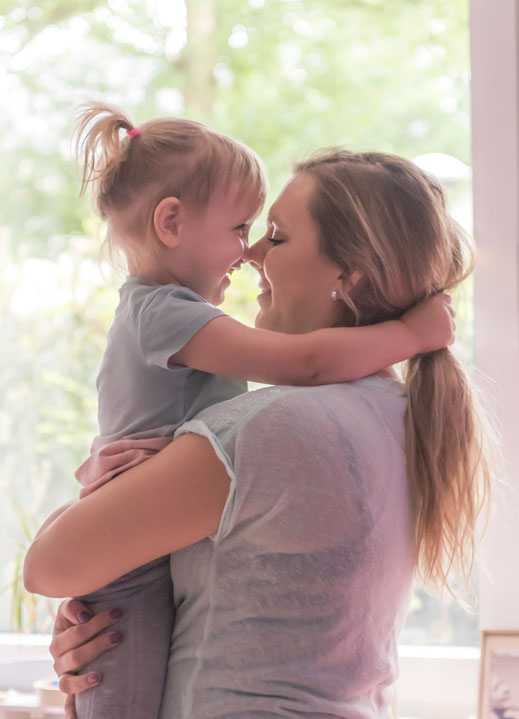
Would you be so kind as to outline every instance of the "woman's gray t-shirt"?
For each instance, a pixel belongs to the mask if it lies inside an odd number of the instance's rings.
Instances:
[[[208,436],[232,480],[217,535],[171,555],[176,617],[161,719],[264,719],[270,717],[388,719],[397,669],[397,639],[408,605],[412,579],[412,547],[404,449],[404,414],[406,405],[401,386],[393,380],[374,377],[351,383],[310,388],[276,387],[253,392],[209,408],[179,429],[177,434],[192,432]]]

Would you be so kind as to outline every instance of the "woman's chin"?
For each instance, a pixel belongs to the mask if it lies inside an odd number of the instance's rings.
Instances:
[[[268,309],[270,305],[270,301],[271,293],[263,291],[257,297],[257,301],[259,305],[259,310],[256,316],[255,321],[255,327],[259,329],[269,329],[268,325],[268,320],[266,323],[266,316],[268,316]]]
[[[285,330],[279,326],[279,322],[277,322],[275,316],[267,311],[259,309],[261,310],[258,313],[255,318],[254,324],[257,329],[262,329],[272,331],[280,332],[284,332]]]
[[[254,322],[254,324],[255,328],[260,329],[267,329],[264,324],[264,314],[262,310],[260,310],[256,316]]]

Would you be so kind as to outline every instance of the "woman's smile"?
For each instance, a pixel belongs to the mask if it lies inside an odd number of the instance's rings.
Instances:
[[[272,294],[271,293],[272,290],[270,285],[264,276],[265,275],[261,275],[261,280],[258,285],[259,289],[261,290],[259,294],[258,293],[258,298],[263,297],[268,294]]]

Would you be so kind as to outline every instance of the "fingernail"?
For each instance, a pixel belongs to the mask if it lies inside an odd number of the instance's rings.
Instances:
[[[123,614],[122,610],[118,609],[119,608],[114,608],[109,611],[109,617],[114,620],[119,619],[122,615]]]
[[[109,635],[110,643],[114,645],[120,643],[122,639],[122,635],[118,632],[114,632]]]
[[[98,684],[101,680],[101,676],[98,672],[95,672],[88,674],[87,679],[89,684]]]
[[[93,615],[89,612],[85,610],[83,610],[78,613],[78,619],[80,623],[85,623],[89,621],[92,617]]]

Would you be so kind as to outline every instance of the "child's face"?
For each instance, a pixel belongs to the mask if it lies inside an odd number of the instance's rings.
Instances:
[[[235,185],[226,192],[216,192],[210,200],[206,209],[201,210],[185,205],[181,207],[178,217],[178,232],[182,247],[182,276],[178,276],[179,281],[215,305],[220,304],[230,283],[229,275],[247,259],[249,229],[258,211],[258,196],[252,192],[240,192],[241,188]]]

